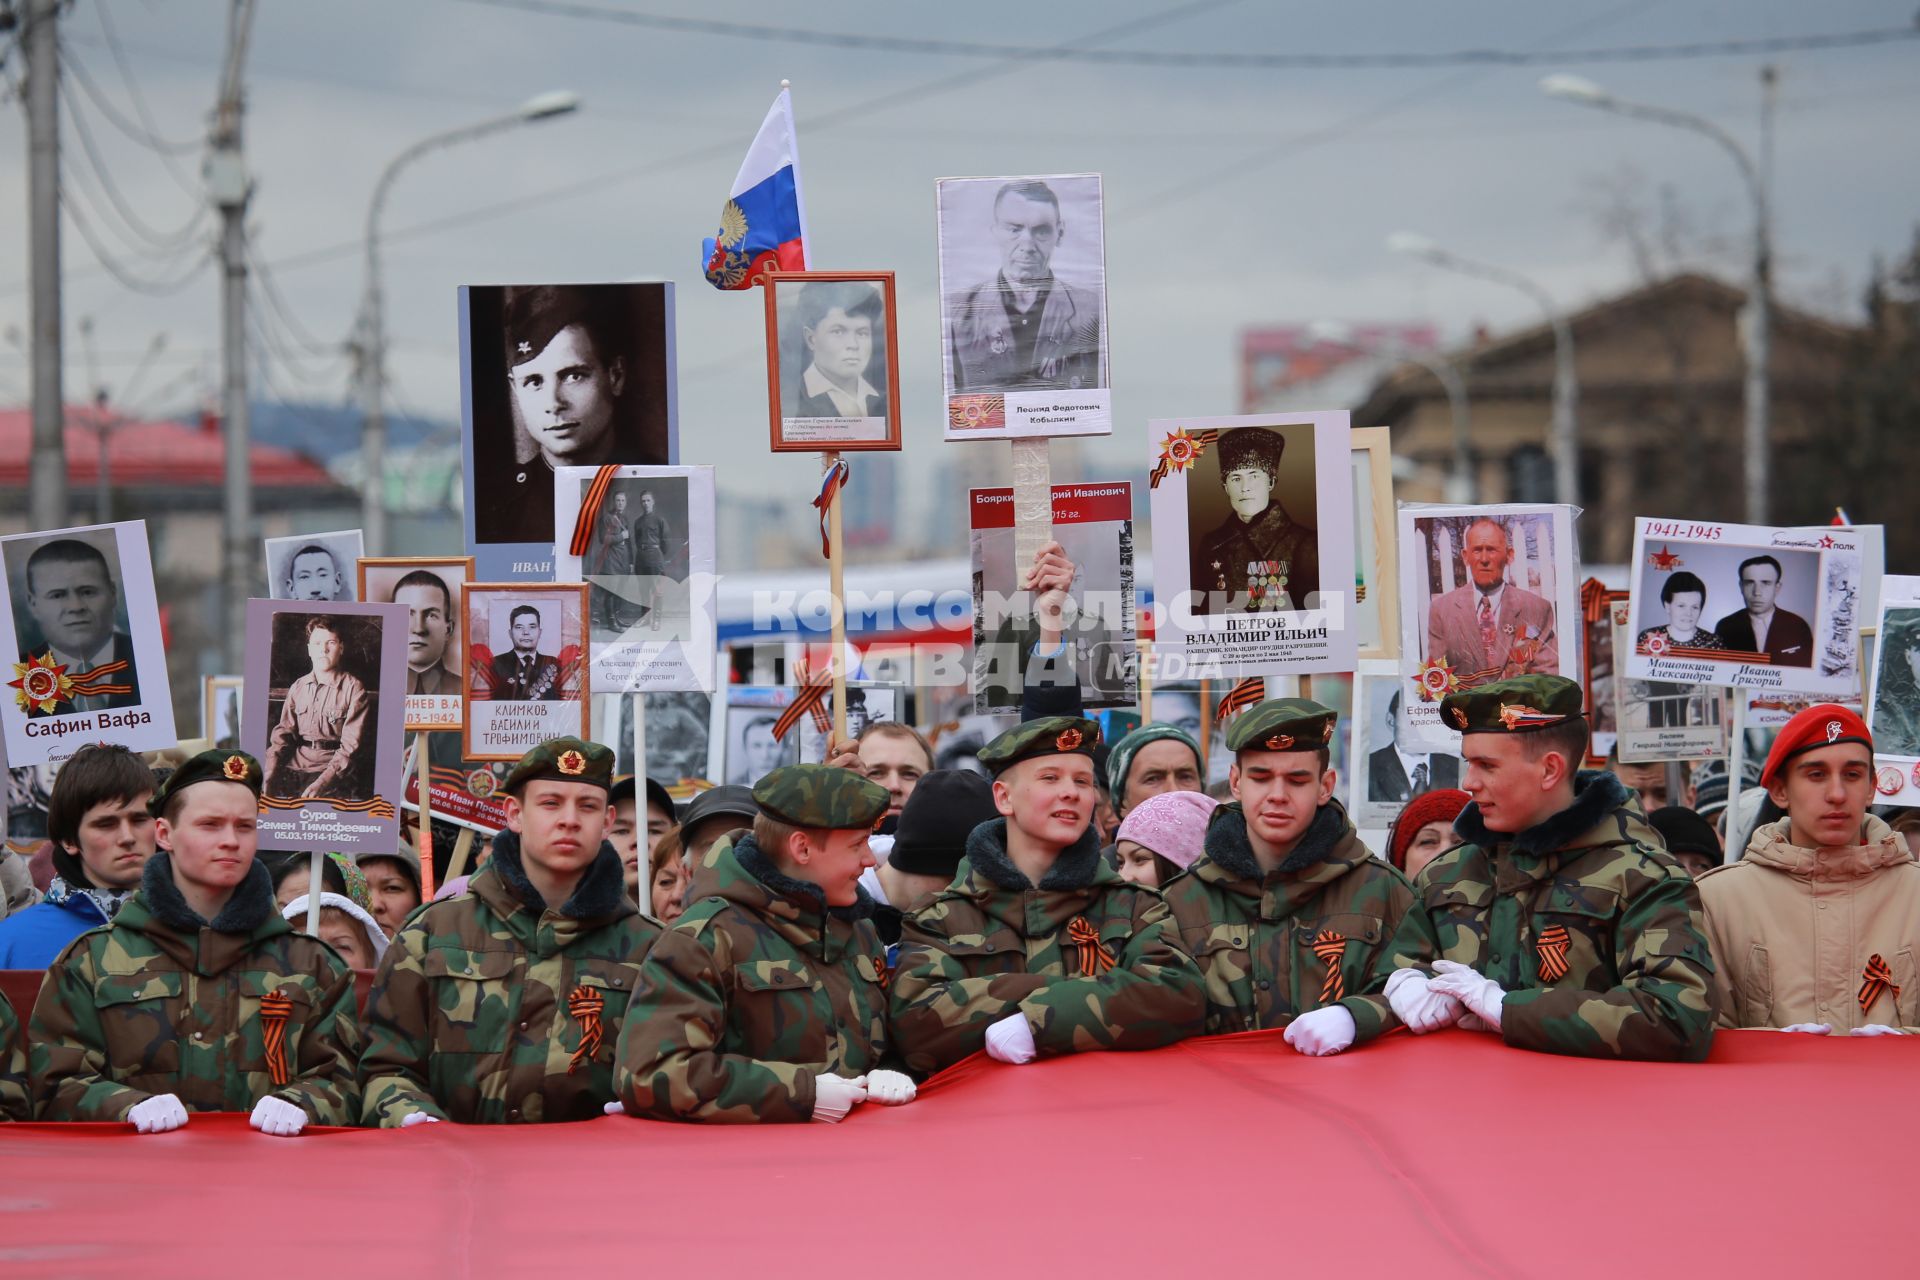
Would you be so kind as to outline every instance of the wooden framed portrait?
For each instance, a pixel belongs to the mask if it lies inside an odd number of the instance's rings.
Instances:
[[[1357,654],[1361,660],[1398,658],[1400,649],[1398,617],[1396,531],[1390,434],[1386,426],[1351,429],[1355,535]]]
[[[895,293],[893,272],[774,272],[767,277],[765,287],[771,449],[776,452],[900,450],[901,441]]]
[[[467,649],[462,689],[466,704],[463,735],[463,758],[476,761],[517,760],[528,750],[552,738],[563,736],[590,737],[587,584],[525,583],[468,584],[463,603],[463,624]]]
[[[362,558],[357,561],[358,598],[364,602],[404,604],[409,614],[406,644],[405,730],[459,730],[462,724],[461,678],[465,654],[461,626],[463,591],[475,572],[472,556]]]

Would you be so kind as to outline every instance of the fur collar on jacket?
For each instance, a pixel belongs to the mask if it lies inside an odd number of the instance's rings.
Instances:
[[[966,844],[966,857],[975,871],[996,887],[1015,892],[1021,892],[1036,888],[1012,862],[1007,851],[1007,819],[1003,817],[979,824],[969,834]],[[1037,888],[1044,891],[1085,889],[1093,883],[1100,865],[1101,845],[1094,826],[1090,823],[1078,841],[1062,851]]]
[[[1234,876],[1258,885],[1266,878],[1251,847],[1244,812],[1238,804],[1218,806],[1210,821],[1204,837],[1205,854],[1216,864]],[[1294,848],[1274,871],[1281,875],[1295,874],[1325,860],[1335,852],[1348,828],[1345,811],[1336,801],[1321,806]]]
[[[618,854],[609,843],[603,841],[597,854],[566,902],[557,908],[558,915],[577,920],[592,920],[624,913],[622,908],[632,906],[626,895],[624,867]],[[503,829],[494,837],[490,864],[510,893],[537,915],[545,911],[549,905],[525,875],[518,834]]]
[[[733,845],[733,853],[740,866],[770,892],[820,913],[848,922],[866,919],[874,915],[876,904],[863,886],[856,885],[856,903],[843,907],[826,906],[823,890],[815,884],[786,875],[778,870],[768,856],[758,848],[750,833],[742,833]]]
[[[1628,802],[1632,795],[1614,774],[1602,771],[1581,771],[1577,774],[1574,803],[1533,827],[1513,834],[1492,832],[1485,827],[1477,804],[1470,803],[1454,822],[1454,831],[1466,842],[1487,850],[1507,841],[1515,854],[1539,857],[1567,847],[1594,829],[1606,816]]]
[[[166,926],[181,933],[193,934],[205,927],[221,933],[245,935],[252,933],[269,920],[280,920],[274,899],[272,878],[265,866],[256,859],[225,905],[210,923],[189,906],[175,883],[171,870],[170,853],[157,849],[144,866],[141,891],[152,915]]]

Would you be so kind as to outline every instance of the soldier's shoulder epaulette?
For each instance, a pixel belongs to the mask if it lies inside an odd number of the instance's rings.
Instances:
[[[733,904],[723,897],[708,897],[688,908],[669,928],[698,936],[706,936],[721,922]]]

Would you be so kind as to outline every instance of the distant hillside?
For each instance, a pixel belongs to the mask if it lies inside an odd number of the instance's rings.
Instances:
[[[256,442],[296,450],[329,465],[341,455],[356,452],[361,445],[362,415],[357,406],[314,404],[289,405],[276,402],[255,402],[251,408],[251,436]],[[396,448],[407,448],[427,442],[458,445],[459,423],[389,413],[387,422],[389,444]]]

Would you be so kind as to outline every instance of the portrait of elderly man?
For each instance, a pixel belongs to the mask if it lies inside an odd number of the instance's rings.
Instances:
[[[540,652],[542,625],[540,609],[524,604],[513,607],[507,623],[512,647],[492,659],[487,697],[497,700],[548,700],[562,697],[558,657]]]
[[[1466,529],[1462,554],[1468,581],[1431,601],[1425,659],[1445,658],[1454,675],[1466,686],[1526,674],[1559,674],[1555,608],[1550,601],[1507,580],[1515,552],[1508,526],[1488,515],[1475,519]]]
[[[797,385],[783,388],[789,398],[785,415],[798,418],[883,418],[887,412],[887,398],[868,378],[885,329],[882,295],[872,286],[854,281],[825,281],[806,284],[799,292],[795,314],[806,362]]]
[[[953,393],[1091,388],[1105,386],[1101,362],[1101,298],[1098,286],[1064,281],[1053,272],[1053,258],[1069,234],[1097,235],[1097,213],[1092,233],[1069,227],[1056,191],[1045,181],[1026,179],[1007,182],[998,188],[992,204],[990,233],[1001,260],[995,276],[948,298]]]
[[[407,653],[407,694],[412,695],[459,695],[461,688],[458,675],[448,670],[445,660],[453,641],[454,621],[452,593],[444,579],[430,569],[420,568],[409,571],[394,584],[393,603],[407,607],[409,618]]]
[[[25,619],[16,608],[15,625],[23,643],[21,663],[58,664],[74,679],[82,679],[97,669],[123,663],[124,667],[91,681],[103,691],[78,695],[44,711],[45,703],[30,703],[26,713],[31,717],[134,707],[140,704],[132,638],[115,627],[120,591],[104,553],[89,541],[62,537],[40,544],[28,557],[24,571]],[[26,641],[32,630],[24,624],[30,619],[43,640],[36,648]]]
[[[348,621],[340,617],[310,616],[302,624],[310,670],[292,682],[268,742],[264,767],[264,793],[281,798],[365,799],[368,795],[371,775],[367,758],[372,750],[372,702],[364,683],[346,669]],[[275,617],[276,641],[284,626],[298,620],[289,614]]]
[[[1762,554],[1742,561],[1736,570],[1744,608],[1721,618],[1713,629],[1726,648],[1744,653],[1763,653],[1771,663],[1801,667],[1812,666],[1814,645],[1811,628],[1806,619],[1776,605],[1785,572],[1776,557]]]
[[[611,302],[595,287],[541,285],[506,289],[503,321],[507,380],[517,419],[538,452],[511,469],[495,510],[480,527],[481,541],[551,543],[554,537],[554,467],[593,466],[608,462],[643,462],[629,441],[629,369],[617,339]]]
[[[1211,596],[1202,613],[1285,611],[1309,607],[1320,588],[1316,530],[1294,519],[1274,496],[1286,443],[1284,435],[1262,428],[1232,428],[1221,433],[1217,446],[1221,481],[1231,510],[1224,520],[1195,543],[1192,583],[1195,590]]]
[[[347,597],[346,578],[333,552],[322,544],[315,542],[300,546],[288,560],[281,599],[312,601],[336,601]]]

